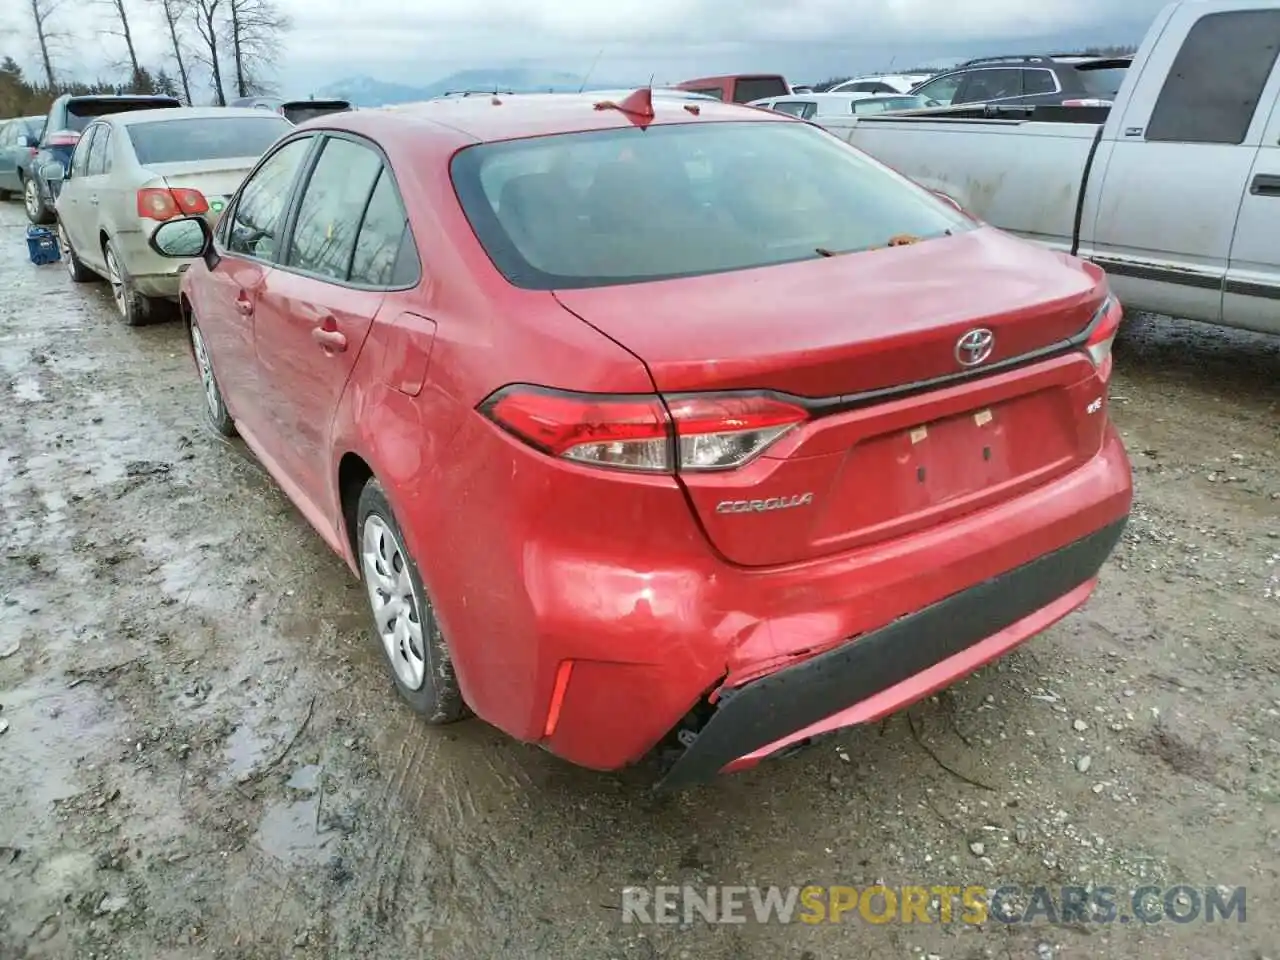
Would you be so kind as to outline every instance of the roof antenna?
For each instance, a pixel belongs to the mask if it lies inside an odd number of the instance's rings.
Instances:
[[[578,92],[581,93],[585,91],[585,88],[599,61],[603,53],[603,46],[597,53],[588,70],[584,75]]]

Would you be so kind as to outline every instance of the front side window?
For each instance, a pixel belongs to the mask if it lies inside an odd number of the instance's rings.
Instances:
[[[286,260],[287,266],[334,280],[346,281],[363,215],[382,167],[381,157],[372,149],[346,139],[331,138],[327,140],[302,194]]]
[[[811,101],[778,101],[772,107],[774,111],[809,120],[816,112],[817,104]]]
[[[954,99],[964,75],[954,74],[937,78],[916,89],[917,94],[937,102],[940,105],[951,105]]]
[[[973,223],[921,188],[815,127],[768,120],[632,127],[476,145],[458,152],[450,165],[453,181],[465,212],[480,241],[501,273],[516,286],[539,289],[605,286],[753,268],[878,248],[901,234],[926,239],[968,229]]]
[[[954,103],[979,103],[1019,96],[1021,92],[1021,69],[981,69],[968,72]]]
[[[226,251],[272,261],[278,251],[283,218],[299,169],[312,145],[311,136],[286,143],[264,162],[243,186],[227,227]]]

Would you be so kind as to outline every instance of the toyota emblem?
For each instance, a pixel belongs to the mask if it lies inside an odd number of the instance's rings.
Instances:
[[[954,353],[957,361],[962,367],[973,367],[979,365],[990,357],[994,348],[994,334],[990,329],[978,328],[969,331],[959,338],[956,344]]]

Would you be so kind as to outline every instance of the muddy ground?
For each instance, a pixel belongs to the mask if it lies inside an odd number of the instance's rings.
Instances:
[[[935,958],[1280,957],[1280,342],[1150,317],[1133,318],[1119,349],[1113,409],[1133,457],[1138,495],[1132,524],[1088,607],[994,666],[882,726],[851,730],[802,754],[684,795],[652,797],[645,771],[606,776],[578,770],[473,720],[443,731],[424,728],[395,699],[370,639],[359,587],[240,444],[223,442],[202,426],[200,391],[177,323],[125,329],[101,285],[72,286],[61,268],[27,263],[20,207],[0,204],[0,732],[0,959],[27,958],[636,958]],[[1246,922],[1046,926],[769,925],[640,927],[621,923],[620,890],[625,884],[872,884],[1097,883],[1126,891],[1142,883],[1247,886]]]

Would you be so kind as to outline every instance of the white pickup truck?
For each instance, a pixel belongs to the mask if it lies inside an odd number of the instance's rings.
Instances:
[[[1280,335],[1280,51],[1280,0],[1180,0],[1162,9],[1148,32],[1111,107],[1007,108],[983,107],[878,117],[823,119],[827,130],[930,188],[947,195],[973,215],[997,227],[1092,260],[1106,270],[1120,299],[1129,307]]]

